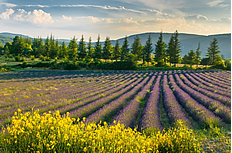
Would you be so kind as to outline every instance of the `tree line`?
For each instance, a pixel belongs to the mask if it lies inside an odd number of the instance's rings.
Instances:
[[[200,41],[196,50],[197,51],[191,50],[183,57],[184,58],[180,57],[181,49],[181,44],[178,38],[179,35],[177,29],[171,36],[167,45],[163,40],[163,35],[162,30],[157,42],[153,45],[151,35],[148,36],[146,43],[143,47],[138,36],[135,37],[131,47],[129,45],[128,38],[126,35],[122,46],[120,46],[118,39],[114,47],[111,42],[110,37],[107,36],[104,42],[104,46],[100,41],[100,35],[98,35],[95,45],[93,45],[91,37],[89,38],[88,43],[85,42],[83,34],[78,44],[75,35],[70,41],[67,47],[64,40],[60,46],[57,38],[56,40],[53,35],[47,36],[45,41],[41,38],[36,38],[32,39],[28,38],[24,38],[21,36],[15,36],[12,43],[8,41],[2,48],[4,51],[4,55],[10,57],[10,56],[17,57],[16,60],[23,56],[39,58],[43,60],[58,59],[79,60],[83,60],[88,62],[94,59],[102,59],[106,61],[112,60],[117,61],[132,61],[136,63],[140,61],[149,65],[149,63],[156,63],[156,66],[161,67],[165,66],[169,63],[175,66],[179,63],[189,64],[192,66],[193,64],[200,65],[198,64],[211,65],[219,64],[222,60],[218,54],[220,53],[218,45],[217,39],[214,38],[209,47],[207,51],[206,58],[201,59]]]

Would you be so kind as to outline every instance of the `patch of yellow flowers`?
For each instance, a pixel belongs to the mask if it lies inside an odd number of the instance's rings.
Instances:
[[[52,114],[51,112],[40,115],[38,110],[22,114],[20,108],[12,118],[12,125],[2,129],[4,130],[0,134],[0,152],[33,152],[37,153],[58,152],[56,153],[63,152],[67,153],[70,152],[97,152],[107,153],[120,152],[131,152],[135,153],[152,152],[201,152],[200,144],[196,139],[193,132],[180,124],[178,127],[170,129],[167,131],[152,133],[148,135],[137,131],[130,128],[126,128],[119,123],[115,123],[115,125],[110,126],[105,122],[100,124],[86,123],[84,117],[82,122],[78,119],[70,118],[68,113],[63,116],[60,115],[59,111]]]

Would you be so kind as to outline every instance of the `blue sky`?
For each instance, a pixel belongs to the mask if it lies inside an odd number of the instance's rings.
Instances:
[[[90,36],[94,42],[99,33],[103,41],[107,35],[112,39],[116,39],[133,34],[147,32],[160,32],[160,31],[173,33],[176,30],[181,33],[187,33],[208,35],[212,34],[227,33],[231,32],[231,0],[147,0],[84,0],[38,0],[34,1],[28,0],[0,0],[0,22],[1,32],[10,32],[24,34],[34,37],[46,37],[52,33],[55,37],[60,39],[63,38],[71,39],[74,35],[80,40],[82,33],[87,41]]]

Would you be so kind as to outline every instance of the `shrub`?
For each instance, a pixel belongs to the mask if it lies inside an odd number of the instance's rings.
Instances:
[[[15,61],[18,62],[20,61],[21,57],[19,56],[15,56]]]
[[[58,110],[52,114],[50,113],[45,113],[41,116],[38,111],[24,113],[23,115],[19,109],[12,118],[12,126],[9,126],[0,133],[0,150],[7,152],[125,152],[129,151],[138,152],[201,152],[200,144],[196,139],[195,135],[192,130],[188,129],[179,122],[179,126],[163,132],[159,131],[149,136],[146,135],[130,128],[126,128],[119,123],[109,126],[105,121],[102,125],[93,123],[85,123],[85,117],[82,122],[78,119],[70,118],[68,113],[61,117]]]

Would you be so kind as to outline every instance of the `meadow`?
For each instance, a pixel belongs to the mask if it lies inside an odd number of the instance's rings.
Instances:
[[[149,71],[74,71],[38,70],[25,70],[23,71],[0,73],[0,125],[4,127],[1,133],[1,150],[7,152],[11,152],[10,148],[17,152],[31,152],[35,151],[44,152],[54,151],[81,152],[158,152],[182,152],[230,152],[231,146],[231,71],[205,70],[201,71],[191,70]],[[38,132],[40,134],[40,141],[35,141],[39,136],[37,137]],[[63,128],[63,132],[56,132]],[[27,139],[28,143],[23,143]],[[120,132],[117,133],[118,128]]]

